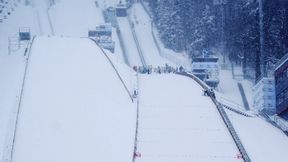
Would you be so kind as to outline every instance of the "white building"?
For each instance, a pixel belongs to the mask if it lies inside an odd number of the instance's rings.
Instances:
[[[275,90],[274,77],[264,77],[253,87],[254,97],[254,107],[256,110],[261,111],[263,110],[267,112],[274,113],[276,112],[275,92]]]
[[[208,78],[206,78],[202,81],[205,81],[209,86],[213,87],[217,87],[219,83],[219,76],[220,66],[218,61],[219,59],[215,57],[200,57],[198,58],[193,58],[192,61],[192,74],[193,72],[193,71],[197,71],[202,70],[207,72],[207,74]]]

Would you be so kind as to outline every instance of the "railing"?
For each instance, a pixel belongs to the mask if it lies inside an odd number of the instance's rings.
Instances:
[[[121,76],[118,71],[114,64],[105,51],[98,45],[96,41],[90,38],[90,40],[91,40],[96,44],[107,59],[108,60],[110,64],[113,68],[122,84],[124,87],[126,91],[129,96],[130,99],[133,103],[133,98],[129,90]]]
[[[211,99],[215,105],[220,115],[224,122],[238,149],[241,154],[244,161],[247,162],[251,162],[251,161],[241,141],[230,120],[221,104],[219,104],[217,100],[214,98],[210,96]],[[184,72],[182,73],[175,73],[177,74],[189,77],[190,78],[197,82],[204,90],[209,90],[210,88],[202,81],[198,78],[192,74]]]
[[[9,133],[8,131],[7,139],[8,137],[7,143],[5,147],[4,154],[2,158],[2,162],[12,162],[13,158],[15,141],[16,141],[16,136],[17,132],[18,122],[20,112],[21,104],[22,106],[22,101],[24,90],[26,79],[29,63],[31,51],[36,36],[34,36],[31,41],[28,45],[25,50],[24,55],[25,56],[27,55],[25,68],[24,72],[23,79],[19,96],[19,101],[17,107],[15,120],[13,119],[12,118],[13,122],[12,125],[14,125],[14,127],[11,138],[10,138]]]

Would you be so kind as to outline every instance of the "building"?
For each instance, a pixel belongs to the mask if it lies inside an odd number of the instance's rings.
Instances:
[[[211,87],[217,87],[219,83],[219,76],[220,66],[218,61],[219,59],[215,57],[198,57],[192,59],[192,73],[197,76],[202,80],[208,85]],[[201,76],[201,77],[198,76],[202,75]],[[206,76],[205,74],[206,72]]]
[[[111,23],[105,23],[107,24],[102,24],[95,27],[97,28],[90,30],[88,30],[88,37],[92,38],[93,39],[103,48],[109,50],[113,53],[114,53],[115,47],[115,43],[112,38],[112,27]]]
[[[263,77],[257,82],[253,88],[254,96],[254,108],[259,111],[265,111],[265,113],[270,114],[274,114],[276,113],[275,104],[275,86],[274,77],[272,76],[270,77]]]
[[[288,54],[287,54],[276,64],[274,73],[275,77],[275,81],[276,97],[276,112],[278,115],[279,116],[287,121],[288,119]]]
[[[116,16],[119,17],[126,17],[127,15],[127,6],[128,5],[124,4],[121,3],[117,5],[116,10]]]

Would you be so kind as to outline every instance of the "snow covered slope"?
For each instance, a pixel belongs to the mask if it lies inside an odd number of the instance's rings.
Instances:
[[[37,37],[33,45],[28,68],[20,110],[13,154],[13,162],[35,162],[96,161],[114,162],[117,161],[131,161],[133,149],[135,128],[135,106],[131,101],[122,84],[119,80],[113,69],[98,47],[91,41],[87,39],[62,38],[54,37],[48,38],[42,37]]]
[[[134,25],[135,32],[139,41],[139,43],[143,53],[145,61],[146,61],[147,65],[160,66],[164,66],[167,62],[169,65],[173,65],[173,63],[166,59],[161,57],[153,38],[152,33],[151,21],[148,14],[146,13],[144,9],[140,3],[135,3],[132,8],[131,11],[130,19],[131,19]]]
[[[124,17],[119,17],[121,18],[117,18],[117,19],[119,26],[120,32],[122,36],[124,43],[123,41],[125,48],[124,46],[126,53],[127,51],[126,56],[129,58],[126,58],[130,61],[128,62],[132,65],[130,66],[138,66],[143,65],[141,61],[141,60],[137,47],[136,43],[133,37],[132,29],[130,27],[128,19]]]
[[[94,0],[61,0],[61,1],[57,3],[53,6],[50,8],[49,12],[55,32],[56,35],[87,37],[88,35],[88,29],[93,29],[98,25],[105,22],[104,21],[104,20],[101,9],[97,7]]]
[[[236,158],[238,150],[224,123],[221,118],[215,106],[209,98],[202,95],[202,89],[197,83],[190,79],[185,77],[174,75],[140,75],[139,92],[140,96],[139,103],[140,101],[139,120],[138,151],[142,156],[136,159],[137,162],[174,162],[178,161],[185,162],[198,161],[196,162],[219,161],[224,162],[243,161]]]
[[[244,146],[248,154],[253,162],[269,162],[273,161],[282,162],[287,162],[288,143],[288,139],[286,135],[279,129],[262,119],[257,117],[253,118],[248,118],[234,113],[228,110],[227,113]]]

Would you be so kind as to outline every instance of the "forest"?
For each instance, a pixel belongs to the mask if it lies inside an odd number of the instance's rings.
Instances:
[[[284,55],[288,52],[288,0],[146,0],[150,7],[153,17],[153,21],[159,32],[161,39],[166,47],[178,52],[186,52],[191,58],[200,56],[203,50],[214,51],[219,51],[228,59],[233,63],[238,64],[242,64],[244,74],[255,79],[261,75],[261,65],[265,65],[264,67],[268,71],[273,69],[273,65]],[[251,77],[251,69],[254,72]]]

